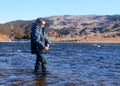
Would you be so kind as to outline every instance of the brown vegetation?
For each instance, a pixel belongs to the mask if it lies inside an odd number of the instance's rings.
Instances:
[[[79,15],[77,16],[69,15],[65,15],[63,16],[55,16],[47,17],[43,18],[47,21],[46,28],[47,28],[46,31],[49,36],[50,37],[52,41],[73,41],[90,42],[119,42],[120,34],[120,15],[89,15],[83,16]],[[30,39],[31,28],[32,20],[31,21],[27,21],[17,20],[19,21],[14,21],[3,24],[0,24],[0,34],[4,34],[8,36],[9,38],[13,40],[16,39]],[[114,41],[111,41],[112,40]]]
[[[6,42],[10,41],[9,37],[6,35],[4,35],[0,34],[0,42]]]
[[[115,38],[94,38],[96,37],[92,38],[85,38],[87,39],[79,38],[65,38],[67,37],[63,38],[59,38],[51,37],[50,40],[54,42],[81,42],[94,43],[120,43],[120,38],[119,37]]]

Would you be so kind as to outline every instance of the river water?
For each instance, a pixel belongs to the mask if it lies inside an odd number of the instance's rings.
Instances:
[[[36,57],[36,56],[30,53],[30,42],[18,41],[20,42],[1,42],[0,45],[0,86],[120,86],[120,44],[112,44],[92,43],[52,43],[50,47],[50,51],[45,55],[47,59],[49,73],[46,75],[43,74],[37,75],[33,73]]]

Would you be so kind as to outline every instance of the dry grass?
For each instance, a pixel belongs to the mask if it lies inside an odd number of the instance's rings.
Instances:
[[[53,42],[82,42],[95,43],[120,43],[120,37],[114,38],[86,38],[86,39],[78,37],[76,38],[67,38],[69,37],[59,38],[52,37],[49,39]],[[10,41],[9,37],[5,35],[0,34],[0,42],[6,42]]]
[[[120,37],[114,38],[85,38],[87,39],[79,38],[56,38],[52,37],[51,39],[50,37],[51,41],[56,42],[82,42],[95,43],[120,43]]]
[[[6,42],[10,41],[9,37],[5,35],[0,34],[0,42]]]

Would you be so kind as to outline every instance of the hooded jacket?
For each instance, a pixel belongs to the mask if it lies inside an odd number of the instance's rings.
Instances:
[[[32,54],[36,54],[38,49],[39,51],[43,50],[45,47],[46,46],[48,45],[46,44],[50,44],[50,41],[47,35],[45,34],[44,29],[44,28],[38,26],[37,23],[33,23],[31,29],[31,52]]]

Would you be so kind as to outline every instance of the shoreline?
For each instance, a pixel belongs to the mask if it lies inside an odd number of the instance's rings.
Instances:
[[[85,38],[87,39],[79,38],[60,38],[50,37],[51,42],[70,42],[83,43],[120,43],[120,37],[114,38]],[[0,42],[11,42],[16,41],[14,40],[6,39],[8,40],[0,40]],[[25,40],[16,40],[18,41],[27,41]],[[29,39],[28,41],[30,41]]]
[[[51,38],[49,39],[53,42],[75,42],[82,43],[80,42],[84,43],[82,42],[89,43],[120,43],[120,37],[116,38],[85,38],[87,39],[79,38]]]
[[[9,37],[6,35],[0,34],[0,42],[7,42],[11,41]]]

